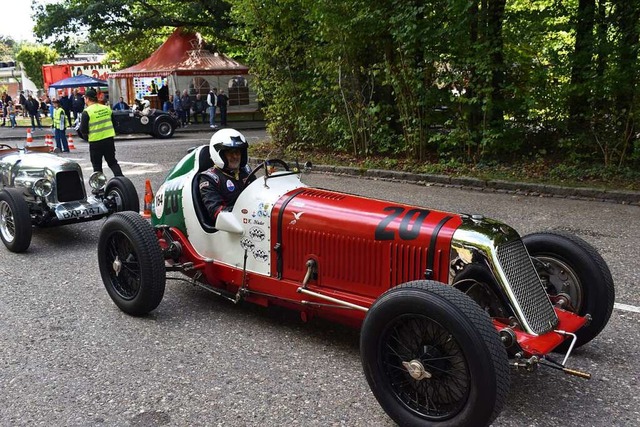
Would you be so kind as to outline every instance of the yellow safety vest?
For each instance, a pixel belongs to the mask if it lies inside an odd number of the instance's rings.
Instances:
[[[89,122],[88,127],[89,129],[88,142],[93,142],[116,136],[115,135],[115,131],[112,123],[111,113],[111,108],[105,105],[96,103],[84,108],[89,117]]]
[[[66,119],[66,115],[63,108],[59,107],[55,109],[54,108],[53,120],[53,124],[55,129],[65,130],[64,124]]]

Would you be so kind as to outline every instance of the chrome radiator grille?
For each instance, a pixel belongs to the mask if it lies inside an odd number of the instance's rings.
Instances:
[[[516,300],[531,330],[537,334],[543,334],[557,327],[558,319],[537,274],[527,251],[521,240],[515,240],[498,246],[496,250],[498,260]]]
[[[84,184],[78,172],[74,170],[72,171],[61,171],[56,174],[56,178],[57,198],[59,202],[67,202],[83,200],[85,197]]]

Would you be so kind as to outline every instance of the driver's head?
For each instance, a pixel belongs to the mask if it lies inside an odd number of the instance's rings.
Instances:
[[[227,128],[218,131],[211,137],[210,144],[210,153],[213,163],[218,167],[224,169],[235,170],[245,166],[249,157],[247,153],[248,145],[245,138],[241,133],[234,129]]]

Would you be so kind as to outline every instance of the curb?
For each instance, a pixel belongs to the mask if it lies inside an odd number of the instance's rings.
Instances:
[[[366,178],[404,182],[429,186],[434,185],[469,189],[479,191],[514,194],[538,197],[556,197],[614,203],[640,206],[640,192],[619,190],[609,190],[594,188],[583,188],[565,187],[554,185],[534,183],[515,182],[500,180],[485,180],[469,177],[454,177],[432,174],[421,174],[398,171],[371,169],[364,169],[349,167],[318,165],[314,165],[312,171],[341,175],[360,176]]]

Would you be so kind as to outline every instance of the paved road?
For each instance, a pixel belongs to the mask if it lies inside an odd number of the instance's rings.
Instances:
[[[101,221],[36,231],[29,252],[17,255],[0,248],[0,426],[195,426],[253,426],[276,425],[325,426],[393,426],[370,393],[360,368],[357,332],[324,322],[302,323],[294,313],[233,305],[199,289],[177,281],[169,281],[163,302],[156,311],[146,318],[132,318],[121,313],[106,295],[98,273],[95,248]],[[639,308],[640,274],[635,266],[640,256],[640,207],[578,200],[520,196],[311,173],[304,178],[307,184],[458,212],[481,213],[511,224],[523,234],[544,229],[571,230],[596,246],[610,265],[617,287],[616,302]],[[571,358],[571,366],[594,374],[589,382],[543,369],[533,374],[513,373],[511,392],[506,407],[494,426],[636,426],[640,424],[640,372],[636,363],[640,327],[640,313],[616,309],[605,332]],[[208,141],[207,134],[185,134],[168,141],[145,139],[118,142],[118,158],[142,195],[145,177],[157,189],[167,171],[187,148]],[[70,155],[90,172],[87,144],[76,144],[79,148]],[[245,132],[254,141],[261,132]]]

